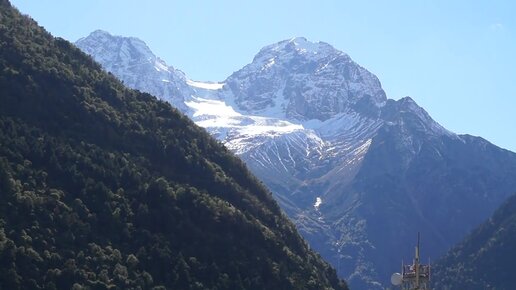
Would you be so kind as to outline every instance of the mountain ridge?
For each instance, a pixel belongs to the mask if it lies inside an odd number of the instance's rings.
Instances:
[[[509,177],[516,172],[516,154],[496,147],[479,139],[450,132],[438,123],[410,97],[397,100],[388,99],[377,77],[352,61],[350,57],[326,44],[309,44],[306,39],[296,38],[265,46],[251,62],[216,86],[199,85],[184,94],[188,110],[184,112],[242,158],[250,169],[269,187],[282,207],[314,249],[339,268],[339,273],[347,278],[354,289],[380,289],[392,272],[397,270],[399,259],[410,259],[413,233],[419,231],[430,240],[437,241],[425,251],[433,257],[440,255],[492,212],[510,192],[515,183]],[[401,226],[408,228],[397,235],[392,234]],[[446,217],[439,217],[432,208],[436,208]],[[475,207],[481,207],[475,214],[470,209]],[[486,193],[484,188],[494,188],[492,192]],[[387,220],[387,227],[378,227]],[[401,257],[394,257],[393,253],[401,253]]]

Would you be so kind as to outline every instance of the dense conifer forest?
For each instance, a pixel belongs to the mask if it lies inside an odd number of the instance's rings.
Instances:
[[[338,279],[334,270],[307,246],[281,211],[269,192],[249,173],[244,164],[205,132],[170,106],[150,95],[127,89],[113,76],[103,71],[99,65],[67,41],[52,36],[28,17],[22,15],[5,0],[0,0],[0,289],[347,289],[346,284]]]

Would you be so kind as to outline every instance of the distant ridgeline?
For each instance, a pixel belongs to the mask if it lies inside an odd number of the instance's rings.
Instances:
[[[515,263],[516,259],[516,195],[513,195],[495,212],[491,218],[481,225],[437,263],[433,269],[434,289],[455,289],[482,290],[487,289],[508,290],[515,289],[516,281]]]
[[[150,95],[127,89],[111,75],[102,71],[99,65],[67,41],[53,37],[28,17],[23,16],[6,1],[0,0],[0,289],[300,289],[347,289],[345,283],[337,278],[335,271],[307,246],[281,211],[269,192],[249,173],[244,164],[205,132],[168,105]]]

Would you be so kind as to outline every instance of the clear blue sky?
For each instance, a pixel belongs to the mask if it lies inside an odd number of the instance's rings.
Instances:
[[[409,95],[428,111],[433,118],[450,130],[484,137],[499,146],[516,152],[516,16],[516,1],[413,1],[342,1],[282,1],[276,0],[248,1],[236,0],[202,1],[68,0],[11,0],[24,13],[30,15],[54,35],[73,41],[97,29],[103,29],[113,34],[138,37],[145,41],[157,55],[173,66],[184,71],[190,79],[198,80],[221,81],[250,61],[262,46],[295,36],[304,36],[313,41],[324,41],[347,53],[357,62],[378,76],[389,97],[395,99]]]

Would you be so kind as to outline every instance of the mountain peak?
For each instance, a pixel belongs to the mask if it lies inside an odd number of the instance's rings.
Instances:
[[[293,38],[285,40],[263,47],[256,56],[253,62],[270,59],[272,57],[276,58],[281,57],[289,58],[296,57],[319,58],[323,58],[332,55],[347,55],[331,46],[330,44],[323,42],[313,42],[304,37],[293,37]]]
[[[114,51],[119,51],[119,55],[130,55],[132,59],[153,60],[157,58],[152,52],[145,42],[135,37],[126,37],[114,35],[102,30],[96,30],[85,37],[80,39],[75,43],[91,55],[97,55],[92,50],[100,50],[106,53],[111,53]],[[113,50],[112,46],[119,47],[119,50]]]
[[[355,106],[365,108],[376,116],[379,107],[383,106],[386,100],[385,94],[377,77],[356,63],[345,53],[324,42],[312,42],[303,37],[296,37],[269,45],[261,49],[252,62],[229,77],[226,82],[231,88],[234,94],[236,103],[241,110],[254,113],[274,112],[274,116],[285,116],[290,119],[301,120],[309,120],[313,119],[326,120]],[[259,83],[254,81],[260,79]]]
[[[89,36],[113,36],[108,32],[107,31],[100,29],[98,29],[96,30],[92,32],[91,32]]]
[[[308,41],[306,37],[300,36],[296,36],[298,37],[294,37],[290,39],[289,38],[289,42],[298,43],[307,42],[312,44],[315,42]]]
[[[316,54],[327,48],[331,48],[335,50],[332,46],[326,43],[322,42],[312,42],[308,40],[304,37],[295,37],[287,41],[289,46],[294,46],[295,50],[299,52],[311,53]]]
[[[116,35],[102,29],[96,29],[87,36],[85,37],[80,38],[80,39],[76,41],[78,42],[85,39],[98,39],[102,38],[115,39],[120,39],[129,40],[137,42],[145,43],[144,41],[136,37],[129,37],[118,35]]]
[[[80,39],[75,43],[77,47],[94,57],[96,61],[100,62],[104,68],[121,78],[127,86],[134,88],[139,88],[152,94],[158,96],[166,96],[164,99],[184,111],[187,110],[183,102],[183,95],[190,95],[189,89],[186,83],[186,78],[183,72],[168,65],[161,59],[154,54],[145,42],[135,37],[127,37],[114,35],[102,30],[96,30],[85,37]]]
[[[106,40],[114,38],[113,37],[113,35],[106,31],[104,30],[98,29],[92,32],[87,36],[79,38],[76,42],[77,43],[81,42],[90,41],[93,39],[97,40],[98,41],[102,39]]]

